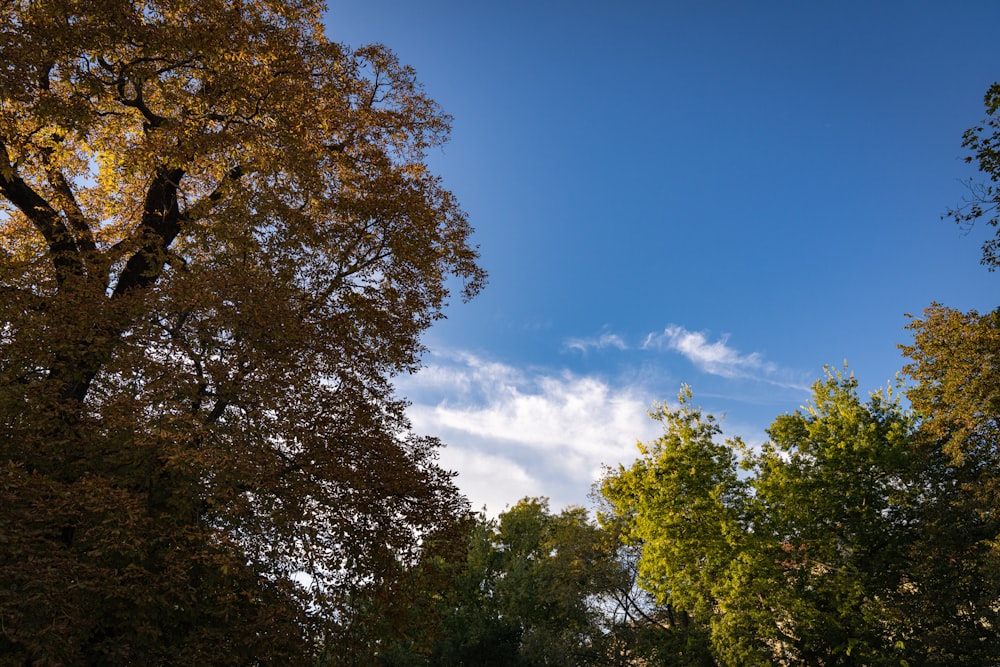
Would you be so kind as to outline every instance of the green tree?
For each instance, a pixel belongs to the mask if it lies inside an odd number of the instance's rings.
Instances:
[[[640,585],[639,572],[643,545],[634,541],[626,544],[622,534],[623,523],[603,501],[598,516],[607,538],[618,544],[616,558],[618,569],[611,584],[595,602],[601,613],[601,624],[604,629],[604,664],[610,667],[628,667],[634,665],[671,665],[679,667],[711,667],[716,664],[710,652],[708,626],[691,618],[690,614],[678,610],[670,604],[658,604],[654,596]]]
[[[753,471],[750,519],[756,548],[762,554],[772,585],[756,591],[765,601],[771,617],[761,638],[772,641],[782,659],[805,664],[897,664],[900,657],[895,642],[896,629],[883,626],[884,598],[907,584],[905,560],[900,550],[913,538],[912,531],[919,520],[920,488],[913,482],[912,441],[914,422],[891,393],[878,392],[862,403],[854,377],[831,376],[813,386],[813,401],[803,410],[777,418],[768,431],[769,439],[759,455],[748,457],[744,464]],[[730,594],[738,598],[743,586],[737,586]]]
[[[570,507],[557,514],[550,511],[547,500],[527,498],[501,514],[496,522],[484,522],[472,538],[465,571],[460,579],[461,603],[452,606],[454,612],[446,621],[448,631],[435,656],[435,664],[558,665],[604,664],[602,649],[603,634],[599,610],[591,604],[594,596],[601,595],[618,572],[613,545],[580,507]]]
[[[617,555],[617,544],[578,506],[556,513],[550,511],[547,500],[526,498],[492,521],[481,517],[461,523],[445,540],[432,542],[423,552],[419,563],[401,575],[395,597],[398,606],[409,608],[409,613],[397,614],[384,636],[392,640],[372,645],[373,665],[495,665],[499,667],[546,665],[613,665],[623,650],[608,616],[607,600],[630,579]]]
[[[663,403],[650,416],[663,424],[665,434],[651,443],[639,445],[640,458],[630,467],[608,472],[599,488],[610,509],[601,514],[602,524],[621,532],[625,545],[642,549],[638,564],[638,584],[652,593],[663,614],[662,622],[677,641],[670,655],[671,664],[706,664],[708,628],[718,604],[720,586],[724,584],[726,574],[745,541],[740,521],[746,493],[739,478],[734,451],[743,447],[739,441],[719,443],[720,427],[714,418],[691,405],[692,392],[686,387],[679,395],[680,408],[672,409]]]
[[[614,511],[610,519],[625,523],[627,540],[641,547],[640,582],[666,607],[686,610],[709,632],[713,658],[725,665],[835,664],[991,664],[1000,658],[996,643],[996,573],[983,558],[982,506],[962,491],[970,469],[958,466],[922,434],[919,418],[903,409],[892,392],[877,392],[862,402],[854,378],[833,375],[814,385],[812,402],[805,409],[778,417],[768,431],[769,439],[756,453],[735,440],[720,444],[718,424],[689,405],[690,393],[682,394],[679,410],[662,409],[655,415],[664,422],[665,436],[640,448],[641,458],[628,469],[622,468],[606,477],[601,489]],[[736,453],[745,472],[737,475]]]
[[[464,214],[424,164],[425,151],[446,139],[449,118],[423,94],[413,72],[382,47],[349,48],[326,40],[313,0],[38,2],[15,0],[0,7],[0,505],[0,655],[18,664],[300,664],[313,636],[332,636],[320,619],[349,620],[358,591],[385,576],[385,563],[415,559],[420,537],[463,512],[464,503],[435,459],[437,442],[412,435],[390,379],[417,366],[421,332],[442,314],[451,275],[462,279],[470,297],[484,281]]]
[[[600,611],[590,604],[594,597],[603,594],[619,572],[614,556],[614,544],[605,539],[601,530],[590,519],[584,508],[569,507],[556,514],[551,512],[545,499],[525,499],[501,515],[495,540],[501,576],[496,579],[495,588],[501,616],[515,621],[521,632],[520,653],[527,665],[568,665],[604,664]]]

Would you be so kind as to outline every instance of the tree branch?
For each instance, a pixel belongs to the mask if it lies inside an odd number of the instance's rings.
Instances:
[[[141,223],[136,233],[140,246],[127,262],[118,279],[112,298],[118,298],[135,289],[144,288],[156,282],[161,274],[166,263],[166,251],[180,231],[182,218],[178,206],[178,196],[179,182],[186,172],[182,169],[161,167],[154,176],[146,195]]]
[[[211,193],[207,195],[185,210],[181,217],[186,222],[192,222],[203,218],[208,215],[212,208],[224,195],[226,191],[244,175],[244,171],[242,165],[236,165],[226,173]]]
[[[76,240],[66,227],[53,207],[27,183],[18,174],[16,168],[12,163],[4,140],[0,136],[0,194],[25,215],[46,241],[55,270],[57,282],[60,286],[70,277],[84,275],[84,270]]]
[[[102,57],[98,57],[98,61],[102,68],[116,76],[114,83],[118,93],[117,99],[122,105],[136,109],[145,118],[147,130],[163,126],[167,123],[168,119],[153,112],[146,104],[143,97],[142,82],[133,80],[126,76],[124,68],[119,71],[110,63]],[[133,92],[133,97],[128,97],[126,93],[126,86],[130,82]]]
[[[80,250],[86,255],[93,257],[97,251],[91,228],[87,222],[86,217],[78,203],[68,181],[62,171],[53,164],[51,159],[52,149],[43,149],[41,153],[43,164],[45,165],[47,178],[73,231]]]

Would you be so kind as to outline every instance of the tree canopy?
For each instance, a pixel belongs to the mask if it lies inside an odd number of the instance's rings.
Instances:
[[[832,374],[814,385],[812,402],[804,409],[777,417],[768,431],[769,440],[757,451],[736,440],[719,443],[720,430],[715,420],[690,404],[690,392],[682,393],[679,409],[661,408],[653,416],[664,423],[664,436],[640,448],[640,458],[630,467],[609,471],[600,488],[610,507],[601,519],[625,525],[625,539],[641,548],[640,583],[654,594],[658,602],[686,612],[709,632],[713,658],[719,664],[886,664],[991,664],[1000,654],[996,633],[999,590],[996,564],[989,545],[996,539],[996,525],[973,483],[992,462],[982,458],[958,464],[924,436],[918,416],[901,408],[898,398],[886,390],[861,401],[855,378]]]
[[[952,371],[951,353],[977,369],[989,366],[993,319],[950,313],[969,345],[948,351],[938,347],[950,329],[935,311],[912,325],[920,332],[906,352],[919,361],[906,367],[921,381],[907,386],[915,409],[905,408],[898,391],[885,389],[861,398],[854,375],[831,372],[813,386],[812,400],[797,411],[775,417],[764,444],[750,447],[737,438],[724,440],[720,422],[694,405],[691,390],[684,388],[675,407],[662,403],[650,414],[663,425],[663,436],[641,446],[635,463],[608,470],[598,489],[602,497],[597,524],[580,507],[552,513],[544,499],[525,499],[493,520],[472,517],[430,537],[416,564],[399,567],[364,599],[372,614],[359,618],[356,658],[333,655],[326,664],[437,665],[943,665],[994,665],[1000,657],[1000,569],[997,557],[995,421],[980,409],[990,390],[973,378],[966,385],[986,392],[967,404],[926,402],[922,395],[949,391],[948,380],[929,376]],[[955,371],[961,377],[975,376],[959,366]]]
[[[909,325],[914,341],[906,346],[909,408],[889,389],[861,397],[854,376],[832,373],[814,385],[810,404],[774,420],[761,447],[724,439],[720,423],[694,405],[691,390],[653,410],[664,435],[640,447],[638,461],[607,472],[598,489],[605,503],[598,524],[580,507],[553,513],[544,499],[525,499],[493,520],[474,516],[435,456],[440,442],[413,433],[391,379],[418,368],[422,333],[440,316],[456,286],[469,299],[485,284],[466,215],[426,164],[426,153],[447,139],[450,118],[424,93],[413,71],[382,46],[349,47],[326,38],[315,0],[8,0],[0,8],[0,655],[10,664],[333,665],[823,664],[982,665],[1000,662],[1000,384],[997,371],[1000,313],[961,312],[935,303]],[[1000,225],[1000,83],[986,93],[986,121],[965,133],[964,145],[989,182],[971,185],[971,200],[947,214],[961,224]],[[983,243],[983,264],[1000,267],[1000,235]]]
[[[695,662],[672,662],[677,638],[668,623],[645,613],[653,610],[636,590],[633,563],[620,549],[617,535],[602,529],[582,507],[571,507],[552,513],[545,498],[525,498],[493,519],[478,516],[452,525],[451,530],[433,535],[415,566],[399,569],[392,590],[392,608],[363,619],[359,632],[378,627],[354,653],[367,656],[373,665],[413,665],[525,667],[548,665],[583,666],[629,665],[643,659],[674,664],[706,664]],[[331,655],[325,664],[369,664],[362,660]],[[369,599],[375,601],[383,592],[372,589]]]
[[[484,284],[465,214],[424,163],[425,152],[446,139],[450,120],[422,91],[413,71],[380,45],[351,49],[324,37],[319,4],[310,0],[39,2],[17,0],[0,5],[0,502],[0,628],[0,652],[24,662],[216,664],[287,661],[308,652],[318,618],[343,619],[349,592],[378,578],[386,557],[412,558],[421,535],[462,513],[465,504],[435,460],[435,441],[413,435],[389,380],[417,367],[421,332],[440,315],[455,276],[469,298]]]

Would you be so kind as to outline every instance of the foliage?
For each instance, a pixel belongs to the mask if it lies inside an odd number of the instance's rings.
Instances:
[[[601,664],[596,646],[602,636],[591,598],[602,590],[616,570],[612,545],[580,508],[571,508],[552,514],[545,499],[524,499],[492,521],[482,520],[472,533],[465,563],[455,579],[444,621],[445,630],[432,654],[432,665],[570,665]]]
[[[710,614],[712,592],[721,570],[732,557],[732,550],[736,545],[731,542],[738,516],[732,501],[739,497],[739,488],[734,457],[729,444],[718,444],[713,440],[720,432],[717,422],[689,404],[691,393],[686,388],[679,396],[681,407],[675,411],[663,404],[650,416],[664,424],[664,436],[649,444],[639,444],[640,458],[629,470],[621,468],[605,480],[602,491],[617,512],[627,519],[627,541],[643,544],[643,558],[639,564],[640,582],[663,603],[670,602],[703,618]]]
[[[981,557],[982,521],[962,514],[973,507],[960,482],[968,472],[924,440],[915,417],[903,409],[892,392],[875,393],[864,403],[858,396],[855,378],[833,375],[814,385],[812,403],[802,410],[776,418],[768,432],[769,439],[756,453],[737,440],[720,443],[718,423],[690,405],[690,392],[683,392],[679,409],[661,408],[653,415],[664,423],[664,436],[640,448],[640,458],[631,467],[609,472],[600,489],[612,508],[601,520],[623,523],[627,542],[641,547],[640,581],[664,607],[682,609],[709,629],[713,657],[721,664],[986,664],[1000,657],[996,639],[996,570]]]
[[[1000,309],[980,316],[975,310],[965,313],[935,303],[925,310],[922,319],[913,318],[908,328],[914,335],[913,345],[900,346],[910,361],[903,370],[916,382],[907,394],[914,408],[924,416],[922,427],[931,436],[944,441],[947,452],[958,461],[968,456],[995,464],[997,444],[1000,440],[1000,370],[996,356],[1000,348]]]
[[[435,458],[436,441],[412,436],[389,378],[417,366],[420,333],[442,313],[450,275],[464,280],[467,297],[483,284],[464,213],[424,165],[424,151],[446,139],[449,119],[422,92],[412,72],[381,46],[350,49],[325,39],[313,0],[38,2],[16,0],[0,5],[0,503],[0,654],[23,664],[207,664],[294,663],[307,653],[321,616],[344,624],[353,612],[352,595],[384,578],[386,562],[413,560],[420,536],[450,522],[464,504]]]
[[[982,124],[971,127],[963,135],[963,147],[971,152],[964,158],[967,163],[975,162],[980,172],[989,177],[986,182],[968,181],[969,196],[960,205],[947,211],[944,217],[949,217],[964,228],[969,229],[982,218],[987,225],[996,229],[995,237],[987,239],[982,246],[983,253],[981,263],[993,271],[1000,267],[1000,189],[996,185],[1000,179],[1000,107],[1000,83],[994,83],[988,90],[985,96],[986,117]]]
[[[526,498],[493,520],[478,517],[455,524],[453,530],[430,543],[416,566],[401,572],[393,589],[396,607],[408,609],[410,613],[369,617],[364,625],[386,628],[372,633],[378,638],[368,646],[368,662],[333,658],[328,664],[541,666],[546,665],[628,665],[636,655],[653,656],[659,647],[654,609],[643,610],[649,623],[641,626],[619,623],[613,614],[620,612],[621,591],[631,589],[635,581],[619,556],[617,541],[593,522],[584,509],[573,506],[558,513],[551,512],[545,499]],[[626,603],[634,619],[639,613],[634,603]]]
[[[905,585],[905,565],[898,549],[910,539],[910,529],[918,519],[915,513],[921,490],[912,483],[910,452],[913,423],[890,392],[873,394],[865,404],[858,398],[855,378],[831,377],[813,387],[813,402],[803,411],[778,417],[768,431],[770,438],[759,455],[746,461],[755,468],[753,511],[755,537],[763,538],[776,566],[771,569],[778,585],[764,596],[773,617],[771,628],[783,655],[797,662],[835,664],[850,661],[863,664],[895,664],[900,658],[893,638],[880,623],[885,596]]]
[[[685,388],[679,395],[679,408],[673,409],[663,403],[650,416],[663,424],[664,435],[653,442],[639,445],[640,458],[629,468],[621,466],[615,471],[609,470],[599,488],[610,508],[599,516],[605,526],[618,525],[625,543],[641,550],[638,566],[638,581],[673,618],[670,627],[676,632],[694,625],[695,633],[685,632],[691,638],[702,637],[672,656],[677,664],[697,664],[705,659],[707,648],[704,643],[727,572],[744,545],[740,522],[745,493],[738,474],[734,452],[742,447],[739,441],[716,443],[721,430],[716,420],[691,404],[691,389]]]
[[[695,620],[690,614],[669,604],[658,604],[654,596],[639,584],[639,568],[642,552],[641,544],[623,544],[623,522],[613,515],[605,500],[603,510],[599,515],[608,538],[619,543],[616,557],[620,569],[614,585],[609,587],[597,602],[605,632],[604,664],[610,667],[627,667],[633,665],[674,665],[678,667],[710,667],[716,664],[710,652],[708,626]]]
[[[928,524],[928,531],[914,559],[925,581],[926,597],[934,603],[912,617],[921,624],[914,635],[928,642],[928,649],[958,664],[986,664],[1000,655],[1000,639],[994,629],[1000,625],[1000,429],[1000,373],[997,364],[997,352],[1000,348],[1000,310],[981,315],[974,311],[966,313],[932,303],[920,319],[914,318],[908,327],[914,336],[912,345],[901,346],[909,361],[903,369],[914,381],[906,395],[921,418],[918,448],[929,456],[944,460],[939,473],[925,482],[936,498],[937,515]],[[967,618],[982,619],[981,623],[964,623]]]
[[[495,541],[499,575],[493,584],[501,617],[513,620],[520,631],[520,654],[527,665],[570,665],[603,664],[599,646],[602,638],[597,610],[589,604],[592,597],[601,594],[614,581],[617,571],[612,544],[590,520],[584,508],[570,507],[555,515],[549,512],[547,500],[525,499],[501,515]]]

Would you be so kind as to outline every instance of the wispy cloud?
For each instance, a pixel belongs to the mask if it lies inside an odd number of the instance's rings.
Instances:
[[[727,378],[742,378],[766,376],[772,375],[778,370],[775,364],[764,361],[760,353],[741,354],[738,350],[728,345],[728,334],[713,342],[702,332],[693,332],[677,325],[670,325],[661,334],[649,334],[642,345],[643,349],[669,349],[679,352],[701,370],[707,373]]]
[[[749,380],[766,383],[788,389],[808,390],[809,384],[802,373],[781,367],[776,363],[766,360],[760,352],[743,353],[729,343],[729,335],[725,334],[712,340],[707,332],[689,330],[680,325],[670,324],[661,333],[649,333],[639,345],[634,345],[618,334],[607,332],[595,336],[569,338],[564,343],[564,348],[577,351],[584,355],[591,351],[611,348],[621,352],[669,351],[678,353],[689,361],[702,373],[732,380]]]
[[[446,446],[441,455],[442,464],[460,472],[456,482],[478,508],[485,504],[493,514],[526,495],[549,495],[555,507],[584,503],[591,484],[599,478],[603,466],[632,461],[636,455],[635,442],[656,437],[659,428],[645,413],[655,398],[637,387],[617,387],[602,379],[569,373],[522,370],[464,353],[433,358],[424,370],[408,379],[400,389],[413,401],[408,413],[417,431],[441,437]]]
[[[565,343],[566,348],[584,353],[592,349],[615,348],[619,350],[626,350],[628,347],[624,340],[619,335],[611,333],[605,333],[596,337],[574,338],[568,339]]]
[[[555,508],[572,503],[585,505],[590,487],[599,477],[604,465],[628,464],[636,458],[635,442],[658,438],[661,427],[646,416],[653,403],[674,395],[681,380],[695,386],[697,400],[709,399],[708,410],[721,417],[735,408],[738,422],[726,424],[726,432],[758,440],[774,414],[759,415],[770,405],[801,404],[800,391],[808,388],[799,373],[780,367],[757,352],[746,353],[731,345],[727,336],[716,338],[672,324],[660,333],[648,335],[640,345],[629,344],[622,336],[608,332],[593,337],[570,339],[564,347],[585,353],[598,348],[622,352],[615,360],[616,379],[579,370],[517,367],[466,352],[439,350],[426,358],[421,372],[397,379],[399,392],[411,401],[408,413],[417,432],[440,437],[446,446],[441,453],[442,465],[459,473],[457,483],[477,509],[485,505],[493,515],[525,496],[547,495]],[[700,374],[690,379],[691,369],[673,369],[674,352],[689,360]],[[747,380],[781,388],[762,392],[756,387],[748,389]],[[591,367],[594,360],[576,358],[581,368]],[[654,355],[654,351],[669,351],[671,355]]]

